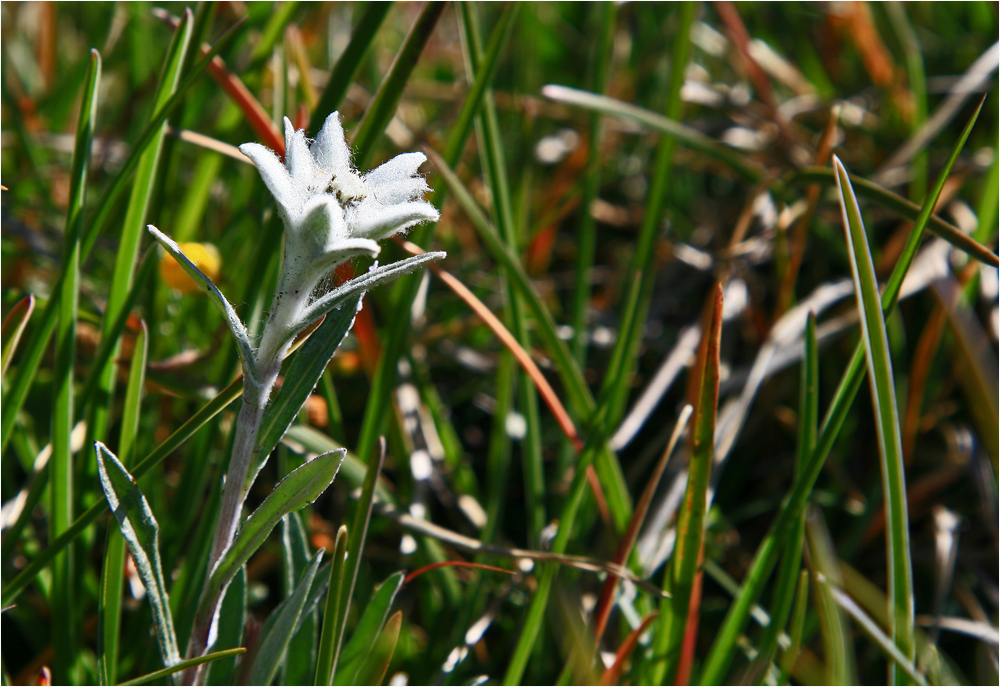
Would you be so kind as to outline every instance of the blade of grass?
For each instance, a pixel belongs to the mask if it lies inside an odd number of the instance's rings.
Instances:
[[[790,538],[787,549],[782,555],[782,560],[774,590],[775,597],[772,606],[771,621],[765,629],[757,648],[759,653],[756,669],[751,673],[766,677],[770,664],[777,651],[780,633],[788,622],[796,592],[796,580],[800,575],[805,529],[805,512],[799,516],[794,533]],[[815,446],[818,423],[819,387],[818,346],[815,315],[810,311],[807,321],[805,337],[805,352],[802,364],[796,461],[795,474],[800,474]]]
[[[116,525],[109,526],[101,582],[101,600],[99,608],[98,651],[98,673],[101,685],[115,684],[117,677],[117,672],[125,564],[125,541]],[[131,465],[135,454],[135,441],[138,433],[142,396],[148,352],[148,331],[144,321],[141,325],[134,345],[123,411],[119,444],[119,453],[126,471]]]
[[[701,684],[718,684],[723,680],[743,627],[781,551],[787,548],[788,537],[792,536],[795,524],[803,511],[816,480],[835,441],[864,379],[864,351],[859,344],[837,388],[826,415],[815,447],[784,501],[777,517],[756,552],[737,597],[731,606],[707,658],[700,680]],[[902,283],[913,260],[940,194],[955,162],[975,123],[983,102],[970,119],[920,211],[907,242],[882,294],[881,307],[885,316],[891,313],[897,301]]]
[[[323,625],[319,642],[319,648],[314,685],[323,686],[332,684],[332,667],[335,650],[334,644],[336,628],[336,623],[342,598],[342,583],[344,575],[344,567],[347,543],[347,527],[343,525],[337,531],[331,564],[330,577],[325,608]]]
[[[912,661],[915,649],[913,637],[914,611],[912,564],[910,557],[908,512],[900,428],[889,345],[880,301],[878,284],[859,207],[845,168],[835,155],[832,163],[836,172],[841,201],[841,214],[848,243],[871,390],[878,437],[887,525],[888,594],[893,609],[889,633],[902,655]],[[897,676],[895,668],[890,667],[890,684],[896,684]]]
[[[988,248],[953,225],[946,222],[935,215],[930,215],[927,222],[927,229],[953,246],[982,263],[996,268],[1000,263],[1000,258]],[[914,220],[922,214],[924,206],[920,206],[870,181],[850,174],[850,182],[858,195],[873,201],[905,218]],[[836,182],[835,171],[831,168],[804,167],[786,181],[786,186],[800,185],[817,183],[833,186]]]
[[[167,122],[163,121],[159,126],[150,144],[141,155],[137,165],[116,254],[102,325],[102,340],[111,338],[112,330],[127,300],[133,282],[140,243],[151,198],[160,179],[157,173]],[[166,54],[151,108],[151,114],[159,111],[176,91],[190,41],[194,16],[190,9],[186,9],[173,35]],[[97,374],[97,389],[106,402],[93,404],[90,408],[88,430],[90,439],[105,437],[110,414],[114,404],[114,390],[115,368],[106,362]],[[121,348],[120,338],[111,355],[116,357]],[[125,456],[119,446],[119,454]]]
[[[678,684],[688,684],[691,662],[682,656],[681,648],[686,636],[697,628],[698,615],[689,612],[697,609],[698,599],[694,594],[700,591],[701,560],[704,554],[705,527],[708,509],[707,493],[714,455],[714,437],[718,406],[719,369],[723,306],[722,284],[716,284],[710,324],[705,331],[698,358],[697,396],[692,424],[692,440],[687,487],[683,503],[678,513],[677,538],[664,581],[664,590],[671,594],[671,598],[662,601],[652,645],[654,654],[659,660],[651,668],[651,683],[662,684],[665,679]]]
[[[83,90],[71,172],[69,198],[57,299],[53,298],[49,303],[57,303],[58,321],[53,382],[52,439],[52,454],[50,460],[50,475],[49,540],[54,540],[66,531],[73,521],[74,477],[71,443],[70,437],[74,421],[74,376],[76,345],[76,321],[78,307],[83,219],[91,145],[93,137],[101,72],[101,59],[97,50],[92,50]],[[74,570],[72,552],[66,550],[54,559],[52,567],[51,614],[62,621],[54,624],[53,643],[57,660],[52,664],[56,683],[70,683],[74,663],[78,657],[75,645],[76,607],[73,600]],[[4,409],[10,409],[10,397],[4,399]],[[5,440],[10,430],[4,429]]]
[[[410,29],[386,76],[371,101],[355,134],[352,143],[356,151],[355,162],[358,168],[363,168],[374,151],[376,142],[381,137],[396,111],[399,100],[414,68],[446,6],[444,2],[431,1],[425,3],[419,15]]]
[[[161,125],[204,70],[213,56],[236,36],[242,19],[229,28],[216,42],[209,53],[195,65],[174,94],[152,119],[131,149],[129,156],[109,187],[102,196],[90,221],[87,225],[79,256],[81,262],[85,261],[105,224],[119,195],[136,167],[144,151],[153,141]],[[60,305],[60,296],[63,276],[52,291],[56,296],[51,298],[25,347],[29,353],[21,363],[0,411],[0,452],[5,450],[17,415],[27,395],[40,362],[55,328]]]
[[[592,418],[597,406],[579,366],[565,342],[558,335],[553,317],[525,272],[519,260],[500,238],[496,230],[483,213],[467,188],[437,152],[425,145],[424,150],[466,215],[470,219],[491,255],[508,271],[530,310],[538,332],[545,344],[546,349],[554,359],[554,367],[560,377],[571,412],[579,418]],[[615,456],[603,446],[599,446],[598,458],[605,466],[599,471],[608,499],[608,504],[616,523],[622,521],[622,530],[631,516],[630,499]],[[612,483],[603,482],[604,475],[619,475]]]
[[[764,176],[764,172],[757,163],[746,158],[737,151],[721,144],[697,130],[678,122],[675,115],[664,116],[643,108],[609,97],[555,84],[545,86],[542,90],[542,95],[551,100],[575,106],[614,117],[630,119],[677,141],[690,148],[704,154],[725,164],[752,183],[758,183]],[[687,40],[678,40],[677,43],[687,43]]]
[[[477,122],[477,135],[484,168],[492,194],[494,221],[506,246],[517,255],[523,228],[515,225],[506,165],[496,109],[491,89],[486,89]],[[541,430],[536,398],[527,374],[522,374],[517,385],[520,411],[526,422],[526,430],[521,445],[527,526],[527,536],[530,546],[537,547],[540,534],[546,523],[544,498],[545,494],[544,475],[541,460]],[[507,325],[522,348],[530,346],[523,302],[508,276],[503,274]],[[473,68],[477,68],[483,58],[478,19],[473,4],[459,4],[461,24],[466,41],[466,52]],[[506,417],[494,416],[494,422],[505,423]]]
[[[246,647],[239,647],[210,653],[193,659],[186,660],[170,667],[159,670],[125,682],[119,683],[120,687],[124,687],[162,681],[172,675],[197,666],[230,657],[234,657],[246,652]]]
[[[385,18],[392,7],[392,2],[377,2],[368,4],[352,33],[350,41],[334,67],[309,122],[309,131],[318,131],[328,114],[338,110],[349,88],[350,84],[354,82],[365,56],[374,42],[375,37]]]
[[[603,674],[601,684],[606,685],[614,685],[619,683],[626,662],[638,645],[639,638],[659,615],[659,611],[654,611],[646,616],[637,628],[631,631],[616,653],[614,662],[611,667],[607,668]]]
[[[0,377],[5,375],[11,360],[17,349],[20,338],[34,309],[35,299],[30,293],[17,303],[8,313],[3,322],[2,329],[2,363],[0,363]]]
[[[900,650],[897,642],[885,635],[874,621],[846,594],[823,577],[819,576],[818,582],[829,589],[835,601],[875,642],[891,662],[893,669],[898,668],[904,672],[908,678],[918,685],[928,685],[927,680],[917,669],[913,662],[913,658]]]
[[[220,608],[218,636],[213,646],[219,647],[236,648],[243,642],[244,629],[247,621],[247,609],[248,603],[246,566],[243,566],[237,573],[226,592]],[[233,656],[208,667],[205,684],[216,686],[227,686],[232,684],[238,660]]]
[[[354,532],[350,539],[347,558],[347,590],[342,589],[335,619],[329,618],[324,622],[334,621],[333,657],[330,675],[335,676],[346,629],[347,616],[361,562],[361,557],[371,517],[376,488],[385,458],[386,446],[383,438],[377,456],[369,461],[360,497],[350,529]]]
[[[778,684],[783,685],[788,684],[788,677],[801,651],[801,644],[808,600],[809,572],[803,569],[800,574],[795,596],[795,604],[791,620],[791,625],[789,630],[790,640],[790,646],[781,656]]]

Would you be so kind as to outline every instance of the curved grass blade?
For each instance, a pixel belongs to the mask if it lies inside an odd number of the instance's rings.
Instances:
[[[162,660],[166,667],[174,666],[181,661],[178,651],[173,621],[159,556],[159,527],[145,498],[139,490],[136,482],[113,453],[99,440],[95,445],[102,488],[115,516],[133,559],[148,596],[153,615],[153,625]]]
[[[318,686],[326,686],[331,684],[332,676],[333,659],[336,649],[334,644],[336,637],[336,623],[342,598],[342,585],[344,574],[344,566],[347,544],[347,527],[342,525],[338,530],[335,541],[333,557],[331,563],[323,625],[319,642],[319,647],[314,684]]]
[[[688,684],[691,664],[682,658],[682,647],[688,634],[692,634],[697,629],[700,581],[708,503],[707,493],[713,464],[715,427],[717,418],[720,350],[723,308],[723,292],[721,284],[716,284],[711,322],[706,331],[699,354],[697,397],[692,424],[692,444],[687,487],[683,503],[678,514],[676,543],[665,577],[664,588],[672,597],[662,601],[653,644],[654,655],[668,657],[667,661],[661,661],[652,668],[651,683],[660,684],[666,679],[681,684]]]
[[[237,344],[244,369],[244,373],[252,378],[256,378],[256,361],[255,350],[249,333],[231,305],[211,279],[207,276],[184,254],[179,245],[152,225],[148,225],[147,230],[165,250],[173,257],[189,276],[202,286],[213,302],[223,315],[230,330]]]
[[[146,684],[160,681],[184,670],[223,659],[237,656],[246,652],[245,647],[238,647],[214,652],[192,659],[186,660],[171,667],[159,670],[125,682],[119,683],[120,687]]]
[[[195,65],[174,94],[152,119],[132,148],[128,158],[99,202],[97,208],[88,225],[80,253],[80,261],[85,261],[126,183],[137,165],[142,154],[153,141],[161,125],[218,52],[236,36],[238,27],[243,23],[242,19],[232,25],[216,42],[208,53]],[[0,412],[0,453],[6,448],[16,416],[23,404],[56,325],[60,297],[51,298],[43,313],[38,328],[34,330],[26,346],[28,354],[19,367]],[[52,292],[58,295],[61,291],[62,275],[59,283]]]
[[[119,636],[121,621],[121,608],[124,585],[125,553],[125,541],[116,527],[109,527],[101,580],[99,613],[98,652],[98,673],[101,684],[112,684],[116,682],[119,651]],[[145,322],[141,322],[140,330],[134,345],[122,417],[119,449],[126,469],[132,461],[138,428],[148,352],[148,331]]]
[[[815,609],[818,617],[823,643],[823,652],[829,684],[858,684],[852,634],[847,618],[833,598],[828,585],[821,584],[815,587]],[[841,577],[835,547],[821,510],[816,507],[811,507],[806,517],[807,544],[811,571],[813,579],[825,579],[840,587]]]
[[[832,163],[836,172],[842,215],[854,281],[877,430],[886,514],[888,591],[893,611],[890,615],[890,635],[903,656],[912,661],[914,654],[914,608],[912,566],[910,556],[908,510],[899,419],[889,345],[880,301],[878,284],[858,203],[845,168],[835,155]],[[890,683],[895,684],[895,670],[891,669]]]
[[[252,685],[270,685],[280,666],[307,602],[313,581],[323,556],[323,550],[319,550],[303,573],[293,594],[279,605],[269,617],[260,633],[250,669],[245,683]]]
[[[404,573],[400,571],[390,576],[376,589],[353,631],[351,638],[344,647],[341,659],[342,668],[338,672],[332,684],[341,685],[365,684],[361,679],[361,671],[370,654],[374,651],[378,635],[384,626],[395,598],[404,583]]]
[[[676,139],[685,146],[709,156],[724,163],[749,181],[755,183],[760,181],[764,174],[759,165],[741,155],[738,151],[718,143],[713,139],[702,133],[677,121],[654,112],[611,97],[559,85],[548,85],[542,88],[542,95],[551,100],[579,107],[606,115],[633,120],[653,130]]]
[[[778,685],[788,684],[788,676],[800,654],[803,630],[808,602],[809,572],[803,569],[800,574],[795,597],[795,606],[793,612],[789,631],[790,639],[790,646],[783,654],[780,661],[780,671]]]
[[[859,344],[838,386],[826,415],[815,447],[785,500],[770,530],[758,548],[736,599],[730,608],[708,656],[700,680],[702,684],[717,684],[721,682],[733,656],[740,633],[781,551],[786,549],[788,537],[793,536],[794,526],[806,505],[810,494],[864,379],[864,352]],[[975,123],[979,113],[978,109],[965,128],[920,211],[905,247],[887,283],[881,299],[883,315],[889,315],[897,302],[902,283],[913,260],[928,222],[950,172]]]
[[[318,612],[316,608],[319,599],[309,598],[301,613],[295,632],[289,642],[285,660],[280,670],[278,682],[288,685],[306,685],[313,680],[317,655],[316,648],[318,641]],[[312,552],[308,534],[302,520],[302,512],[286,514],[281,523],[281,539],[283,552],[284,594],[286,598],[294,593],[296,580],[308,566]],[[322,568],[314,578],[311,594],[318,588],[326,589],[329,579]]]
[[[927,680],[917,669],[913,662],[913,658],[900,650],[898,642],[885,635],[878,626],[848,595],[820,575],[817,582],[827,588],[836,602],[875,642],[883,652],[892,662],[892,666],[897,667],[903,671],[909,679],[918,685],[928,685]]]
[[[774,587],[774,598],[771,614],[771,621],[765,629],[757,648],[759,654],[753,674],[765,677],[777,650],[780,633],[788,622],[796,592],[796,580],[800,575],[805,528],[805,513],[801,513],[795,532],[790,538],[787,550],[783,553],[777,581]],[[815,315],[810,311],[807,321],[805,336],[805,352],[802,364],[796,467],[796,474],[799,474],[815,445],[818,423],[819,383],[818,350]]]
[[[0,330],[0,337],[2,337],[2,362],[0,362],[0,377],[5,375],[11,359],[17,348],[21,336],[34,308],[35,302],[34,296],[29,294],[16,304],[7,315]]]
[[[338,111],[350,85],[354,81],[365,56],[371,47],[378,31],[392,6],[392,2],[376,2],[367,5],[352,34],[350,41],[335,65],[333,70],[310,120],[308,131],[318,132],[329,112]]]
[[[374,151],[375,144],[384,131],[395,114],[400,97],[418,60],[446,6],[445,2],[431,1],[425,4],[404,40],[390,68],[371,101],[356,132],[352,143],[357,152],[355,162],[357,168],[364,168],[370,156]]]
[[[996,268],[1000,263],[1000,258],[988,248],[953,225],[946,222],[932,213],[927,221],[927,229],[956,248],[966,253],[983,264]],[[849,179],[857,194],[875,202],[907,219],[915,220],[921,215],[926,204],[920,206],[872,182],[850,174]],[[800,185],[818,183],[829,185],[836,185],[836,175],[833,169],[822,167],[805,167],[794,175],[786,185]],[[951,165],[946,165],[946,169],[950,170]],[[964,143],[965,136],[961,138]]]
[[[102,340],[111,338],[111,332],[127,300],[133,282],[140,243],[150,200],[158,182],[159,160],[166,128],[165,120],[159,127],[149,145],[140,156],[124,217],[102,324]],[[167,50],[151,110],[153,114],[162,107],[176,90],[191,38],[194,19],[191,9],[186,9],[174,32]],[[105,362],[97,372],[99,388],[107,402],[94,404],[89,415],[88,432],[91,437],[105,437],[108,418],[112,408],[115,367]],[[120,340],[115,339],[114,351],[120,350]],[[120,446],[119,453],[126,456]]]
[[[51,434],[49,534],[50,540],[55,539],[68,529],[73,520],[74,486],[71,434],[74,421],[74,377],[76,346],[76,323],[79,296],[82,230],[88,171],[101,75],[101,59],[97,50],[92,50],[85,82],[75,141],[59,283],[55,290],[59,297],[49,300],[53,313],[59,313],[55,351]],[[74,570],[72,552],[60,553],[52,565],[51,611],[54,617],[74,618],[72,593]],[[71,664],[77,657],[73,624],[68,622],[54,623],[53,643],[57,659],[53,665],[55,682],[68,683]],[[4,400],[4,413],[19,403],[8,396]],[[29,347],[32,354],[41,353],[33,348],[45,346],[33,337]],[[4,424],[4,446],[12,428]],[[29,370],[32,363],[29,359],[18,373]]]

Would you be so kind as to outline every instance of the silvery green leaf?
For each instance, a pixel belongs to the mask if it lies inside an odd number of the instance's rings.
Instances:
[[[212,280],[202,272],[198,268],[181,250],[177,243],[161,232],[154,225],[148,225],[147,229],[160,244],[196,282],[202,285],[224,316],[238,346],[245,375],[256,378],[255,369],[255,353],[248,331],[230,304]]]
[[[320,550],[316,554],[302,575],[292,595],[283,601],[271,614],[260,632],[256,649],[247,679],[247,684],[256,685],[269,685],[283,662],[289,643],[299,623],[300,617],[307,604],[314,579],[324,552]]]
[[[366,292],[379,285],[391,281],[404,274],[412,271],[426,263],[444,258],[447,254],[443,252],[429,252],[386,265],[373,268],[364,274],[353,279],[319,298],[305,309],[302,319],[302,326],[313,321],[339,307],[351,297],[361,293]]]
[[[313,502],[334,480],[346,453],[343,448],[319,456],[292,471],[277,485],[265,500],[240,528],[233,541],[211,574],[211,585],[216,589],[224,589],[235,573],[259,547],[284,515],[297,511]]]
[[[117,458],[102,442],[96,441],[95,446],[101,485],[135,563],[138,573],[147,593],[152,611],[155,634],[164,665],[170,667],[180,662],[180,658],[159,553],[159,530],[157,522],[148,504],[134,480]]]

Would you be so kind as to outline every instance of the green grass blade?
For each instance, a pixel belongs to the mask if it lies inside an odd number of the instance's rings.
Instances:
[[[138,253],[150,200],[160,180],[157,173],[166,125],[165,120],[159,127],[148,147],[142,153],[138,161],[117,250],[102,324],[102,339],[109,339],[115,323],[128,299],[129,291],[133,283]],[[191,38],[194,14],[188,8],[182,16],[167,50],[151,110],[152,114],[163,107],[176,90]],[[98,389],[108,401],[92,405],[88,427],[89,436],[100,439],[105,435],[108,418],[113,407],[115,367],[106,363],[98,374]],[[125,452],[119,447],[119,454],[125,457]],[[115,350],[120,350],[120,341]]]
[[[101,684],[114,684],[117,679],[117,668],[119,653],[119,636],[121,621],[121,608],[124,585],[125,541],[116,526],[109,527],[101,581],[101,599],[99,608],[98,657],[98,672]],[[142,394],[145,381],[145,371],[148,354],[148,329],[143,321],[134,346],[124,405],[119,445],[123,465],[127,470],[132,461],[139,424]]]
[[[113,208],[118,197],[147,147],[152,143],[162,124],[208,65],[213,57],[236,36],[241,20],[228,29],[193,68],[173,95],[152,119],[131,149],[130,155],[108,189],[104,193],[86,229],[79,256],[81,262],[86,260]],[[0,452],[5,450],[17,415],[26,398],[39,364],[55,328],[60,305],[60,297],[62,277],[53,292],[57,296],[51,298],[42,315],[41,320],[26,345],[28,353],[22,362],[12,383],[10,392],[4,396],[3,408],[0,412]]]
[[[368,107],[352,142],[356,152],[355,163],[359,169],[364,168],[375,148],[375,144],[382,135],[395,113],[399,100],[412,72],[446,5],[444,2],[431,1],[426,3],[409,31],[386,76]]]
[[[719,369],[723,306],[722,284],[716,284],[710,325],[705,333],[698,359],[701,365],[698,371],[697,396],[692,424],[692,442],[686,493],[678,514],[676,543],[665,575],[664,589],[672,598],[662,600],[652,652],[660,660],[653,666],[650,681],[659,685],[666,679],[680,684],[689,682],[690,664],[683,670],[682,647],[686,634],[697,629],[697,615],[691,618],[691,609],[699,607],[699,599],[692,599],[696,586],[696,578],[701,575],[701,561],[704,554],[705,531],[708,508],[708,487],[712,470],[715,442],[714,438],[718,406]]]
[[[875,642],[891,662],[893,673],[897,667],[914,683],[918,685],[928,685],[927,680],[917,669],[913,661],[913,657],[908,655],[899,649],[898,643],[883,633],[875,621],[870,618],[851,598],[824,578],[820,576],[819,583],[829,589],[835,601]]]
[[[800,575],[795,596],[795,606],[793,612],[789,631],[790,639],[790,646],[782,655],[780,663],[780,672],[778,684],[783,685],[788,683],[788,676],[800,654],[802,637],[809,596],[808,592],[809,586],[809,571],[803,570]]]
[[[171,667],[159,670],[125,682],[119,683],[121,687],[146,684],[161,681],[175,674],[193,667],[231,657],[237,656],[246,652],[246,648],[241,647],[209,653],[193,659],[186,660]]]
[[[10,362],[17,349],[20,338],[33,311],[35,303],[34,295],[29,294],[16,304],[5,317],[0,334],[2,338],[2,363],[0,363],[0,377],[5,375]]]
[[[320,550],[315,555],[310,564],[303,573],[293,594],[279,605],[269,616],[258,637],[246,683],[252,685],[270,685],[284,659],[285,654],[310,595],[313,581],[324,553]]]
[[[630,119],[664,135],[675,139],[683,145],[724,163],[752,183],[760,181],[765,174],[758,164],[742,156],[738,151],[718,143],[710,137],[667,116],[660,115],[652,111],[609,97],[559,85],[547,85],[542,90],[542,95],[551,100],[575,106],[614,117]]]
[[[804,465],[771,528],[758,548],[736,600],[731,606],[708,656],[700,679],[702,684],[717,684],[722,682],[736,648],[736,643],[753,605],[759,596],[780,552],[787,548],[789,537],[794,535],[794,526],[804,509],[810,494],[864,379],[864,351],[859,344],[841,380],[826,415],[815,447]],[[979,113],[978,108],[961,135],[918,215],[904,250],[889,279],[881,299],[883,316],[890,314],[897,301],[901,285],[912,262],[924,231],[953,165],[965,143]]]
[[[516,255],[523,238],[523,228],[515,224],[506,164],[497,113],[491,90],[487,88],[479,117],[480,149],[492,194],[495,223],[506,246]],[[518,376],[519,409],[526,422],[526,432],[521,444],[528,537],[529,546],[537,547],[539,534],[546,524],[545,507],[545,489],[541,450],[541,426],[536,393],[529,376],[522,371]],[[530,350],[530,343],[522,298],[516,291],[511,279],[505,275],[504,288],[508,327],[522,347]],[[467,3],[459,6],[470,62],[476,69],[483,59],[478,21],[473,4]],[[495,416],[498,423],[504,423],[507,416]]]
[[[376,488],[385,458],[386,447],[384,441],[377,455],[369,460],[360,497],[351,526],[352,534],[350,538],[347,559],[346,591],[342,586],[334,629],[334,650],[330,676],[336,675],[345,632],[348,612],[361,563],[361,556],[370,523]]]
[[[858,683],[851,628],[846,616],[838,606],[827,585],[820,584],[815,587],[815,609],[818,617],[823,643],[823,652],[829,684],[842,685]],[[833,541],[821,510],[814,506],[808,512],[806,522],[808,557],[813,579],[825,579],[839,586],[841,582],[839,563]]]
[[[338,611],[342,598],[342,585],[344,574],[344,567],[347,543],[347,527],[342,525],[337,532],[332,560],[322,629],[319,643],[314,686],[326,686],[331,684],[333,661],[335,650],[336,620],[338,616]]]
[[[96,451],[102,488],[115,516],[147,593],[153,616],[153,625],[163,663],[168,667],[175,665],[181,661],[178,650],[173,621],[159,554],[159,527],[147,502],[133,478],[112,452],[101,442],[95,442]]]
[[[101,59],[97,50],[92,50],[82,98],[70,179],[70,189],[61,265],[61,279],[58,288],[58,319],[53,386],[53,408],[51,432],[49,537],[52,541],[68,529],[73,520],[74,476],[70,434],[74,423],[74,375],[76,344],[76,323],[79,295],[82,229],[88,170],[94,129],[101,72]],[[74,580],[72,555],[68,550],[56,558],[52,567],[52,615],[62,621],[54,624],[53,642],[57,659],[53,665],[55,682],[68,683],[73,663],[77,656],[74,644],[75,616],[73,598]],[[4,409],[9,411],[10,397],[4,399]],[[4,428],[5,439],[11,430]]]
[[[190,418],[169,437],[141,461],[131,472],[136,479],[140,478],[180,446],[204,425],[233,402],[238,399],[242,391],[242,378],[234,381]],[[2,602],[4,606],[11,604],[21,591],[38,576],[41,571],[108,508],[107,502],[101,499],[90,507],[81,515],[57,538],[52,541],[10,582],[3,589]],[[40,474],[36,479],[42,479]]]
[[[932,214],[927,222],[927,229],[956,248],[982,263],[995,268],[1000,264],[1000,258],[988,248],[956,227]],[[916,220],[921,214],[926,205],[920,206],[869,181],[852,175],[850,181],[857,194],[875,202],[907,219]],[[818,183],[832,186],[836,183],[834,171],[829,168],[806,167],[796,174],[793,181],[794,185]]]
[[[914,609],[912,567],[910,556],[908,510],[898,410],[895,395],[894,379],[888,341],[879,294],[879,288],[857,199],[853,192],[846,170],[835,155],[832,162],[837,175],[841,204],[841,211],[851,261],[874,410],[881,462],[886,518],[888,577],[888,594],[894,611],[891,615],[890,635],[904,657],[914,658]],[[890,673],[890,682],[895,684],[895,669]]]
[[[802,513],[782,558],[776,583],[770,623],[765,629],[758,646],[757,668],[752,672],[764,678],[777,651],[779,636],[789,619],[796,593],[796,581],[799,577],[802,560],[802,552],[805,533],[805,513]],[[819,384],[818,346],[815,315],[810,311],[807,321],[805,336],[805,352],[802,365],[796,462],[796,474],[800,473],[815,445],[818,424]]]
[[[360,679],[360,672],[374,648],[379,634],[384,627],[394,600],[402,587],[405,576],[403,572],[397,572],[384,581],[375,591],[356,626],[350,639],[344,647],[341,659],[342,666],[332,684],[343,685],[364,684]]]
[[[367,5],[352,34],[350,42],[338,60],[322,93],[310,120],[308,131],[315,132],[319,130],[329,113],[338,110],[348,90],[350,84],[354,82],[365,56],[371,47],[378,31],[392,6],[392,2],[375,2]]]

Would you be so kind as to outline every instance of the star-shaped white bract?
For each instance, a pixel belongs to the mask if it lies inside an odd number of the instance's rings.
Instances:
[[[427,158],[421,153],[403,153],[362,176],[351,164],[350,154],[338,112],[333,112],[326,120],[315,140],[311,142],[285,118],[286,155],[283,164],[271,150],[257,143],[246,143],[239,149],[256,164],[263,180],[277,202],[280,215],[286,227],[286,253],[297,255],[320,278],[341,262],[358,255],[377,256],[380,250],[376,241],[390,237],[415,225],[440,218],[438,211],[422,198],[430,188],[417,170]]]

